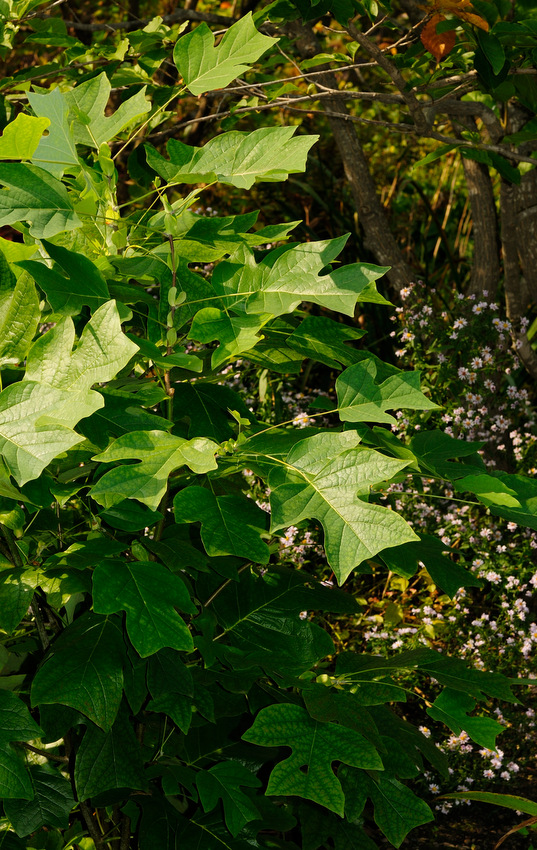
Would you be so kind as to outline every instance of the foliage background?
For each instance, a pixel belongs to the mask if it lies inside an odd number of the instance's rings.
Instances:
[[[96,164],[104,178],[100,202],[106,203],[106,182],[117,183],[117,204],[141,210],[153,178],[142,143],[148,141],[162,152],[169,137],[201,146],[220,131],[296,125],[299,133],[320,133],[320,143],[309,153],[307,174],[293,177],[285,184],[258,182],[248,193],[243,186],[213,185],[195,205],[202,216],[238,215],[261,207],[260,224],[303,219],[297,237],[310,243],[353,232],[340,259],[391,265],[393,270],[380,285],[397,306],[395,315],[379,304],[361,304],[355,315],[340,320],[342,328],[368,330],[367,349],[407,369],[425,369],[424,383],[443,410],[400,414],[390,430],[406,441],[435,426],[460,439],[484,441],[488,468],[533,475],[535,432],[532,389],[521,363],[535,376],[533,347],[534,289],[532,277],[535,219],[530,202],[534,175],[529,161],[535,146],[535,27],[531,8],[483,4],[438,5],[431,11],[457,27],[457,42],[437,66],[419,36],[423,11],[406,4],[383,12],[368,6],[356,8],[360,30],[344,30],[345,7],[300,9],[302,20],[283,2],[268,11],[209,4],[170,9],[154,4],[70,6],[66,2],[17,24],[8,20],[34,11],[6,5],[4,126],[17,115],[31,80],[42,94],[59,79],[67,89],[105,70],[113,86],[107,112],[112,113],[147,82],[160,112],[125,146],[126,134],[112,144],[113,163],[102,149]],[[535,533],[454,500],[454,485],[416,476],[389,485],[379,496],[418,529],[456,551],[455,563],[466,564],[475,575],[467,589],[449,598],[423,568],[407,576],[401,562],[371,563],[371,576],[352,576],[348,592],[361,603],[361,610],[318,617],[335,639],[337,649],[393,656],[393,650],[426,646],[466,657],[476,668],[533,678]],[[164,106],[179,73],[167,56],[179,22],[205,15],[214,29],[250,10],[267,34],[284,33],[276,53],[238,86],[182,99],[177,109]],[[434,803],[437,792],[478,787],[526,794],[531,780],[535,741],[531,706],[498,707],[487,706],[507,728],[505,750],[468,744],[463,732],[446,737],[421,725],[446,751],[453,752],[451,780],[430,773],[413,788],[446,814],[453,803]],[[296,428],[309,428],[334,399],[334,365],[307,360],[304,367],[271,374],[264,359],[233,359],[221,377],[246,400],[239,427],[246,426],[249,408],[268,425],[290,420]],[[312,571],[331,586],[335,577],[326,564],[319,524],[297,523],[274,544],[282,564]],[[24,683],[25,642],[39,636],[39,612],[34,610],[2,672],[13,688]],[[384,51],[395,70],[428,95],[409,99],[375,54],[362,68],[344,69],[356,60],[352,44]],[[84,584],[56,587],[41,575],[38,587],[55,609],[86,591]],[[106,801],[101,808],[129,847],[132,809],[114,811],[115,801]],[[39,513],[46,521],[31,557],[48,555],[57,520],[42,507]],[[10,554],[10,529],[17,537],[26,525],[7,497],[4,520]],[[406,686],[430,706],[439,690],[407,674]],[[258,470],[246,470],[242,478],[263,506],[268,498]],[[152,692],[154,709],[169,713],[180,729],[186,715]],[[70,497],[71,457],[55,496],[59,505]],[[338,76],[311,76],[335,55],[343,57]],[[163,228],[180,194],[161,193]],[[111,252],[126,246],[121,226],[106,236]],[[88,250],[88,230],[64,245],[83,254]],[[215,790],[198,784],[196,793],[207,813]],[[169,399],[154,396],[147,403],[160,404],[161,421],[173,415]],[[173,781],[191,789],[192,778],[172,767]],[[195,268],[201,276],[211,274],[213,261],[208,254]],[[378,22],[366,47],[359,37],[369,26],[367,15]],[[450,95],[440,108],[431,107],[431,90]],[[81,819],[95,842],[92,805]],[[144,541],[131,546],[135,560],[148,558]],[[62,519],[60,550],[74,537]],[[164,754],[166,727],[157,731],[159,760]],[[302,316],[327,316],[325,308],[310,305]],[[104,450],[95,427],[83,435]],[[334,834],[321,840],[346,847],[333,824]],[[130,332],[138,340],[141,327],[135,313]],[[201,691],[215,689],[199,670]],[[141,224],[128,238],[146,239]],[[439,141],[452,148],[436,159]],[[157,510],[161,499],[153,496],[147,509]],[[106,599],[93,608],[109,615]],[[142,30],[139,21],[163,16]],[[166,352],[175,344],[172,321]],[[156,351],[144,351],[157,370]],[[62,748],[51,751],[60,759],[70,758]],[[6,385],[15,380],[8,360]],[[302,838],[303,846],[315,846],[311,835]],[[316,808],[300,813],[305,824]],[[387,831],[396,846],[400,833]],[[343,131],[356,122],[358,134]],[[175,703],[191,696],[178,691]],[[12,803],[5,815],[16,820]],[[386,826],[375,803],[376,820]],[[325,53],[311,64],[303,59]],[[215,591],[208,582],[206,599]],[[14,236],[8,224],[3,236]]]

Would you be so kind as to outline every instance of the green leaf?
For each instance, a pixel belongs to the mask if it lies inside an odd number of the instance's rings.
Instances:
[[[136,499],[151,508],[156,511],[166,491],[168,478],[172,472],[186,465],[195,473],[201,474],[217,468],[215,456],[218,446],[210,440],[203,438],[188,440],[158,430],[129,432],[118,439],[106,450],[92,459],[106,463],[127,459],[138,459],[142,463],[119,466],[103,475],[91,491],[92,498],[108,509],[124,499]]]
[[[477,27],[475,30],[478,42],[482,50],[484,55],[490,64],[495,75],[498,75],[502,70],[506,60],[504,48],[498,38],[490,32]]]
[[[96,446],[103,449],[109,444],[110,439],[122,436],[133,431],[150,430],[170,430],[173,423],[138,404],[135,397],[128,394],[126,397],[113,394],[105,390],[100,390],[104,400],[104,406],[79,424],[78,429]]]
[[[458,492],[471,492],[495,515],[499,516],[530,528],[537,529],[537,483],[532,479],[522,475],[510,474],[503,472],[493,472],[493,473],[469,475],[458,480],[455,485]]]
[[[26,273],[22,273],[16,282],[13,290],[0,293],[0,365],[17,364],[25,358],[35,334],[40,317],[39,302],[36,290],[31,277]]]
[[[229,262],[223,262],[216,267],[212,280],[216,290],[220,291],[232,309],[240,302],[248,314],[270,313],[276,316],[293,311],[302,301],[308,301],[349,316],[354,316],[356,302],[360,300],[385,300],[377,293],[368,289],[370,284],[386,272],[388,268],[359,263],[344,266],[328,272],[325,268],[339,255],[349,236],[344,236],[331,240],[279,247],[269,252],[260,263],[256,264],[253,253],[246,247],[238,249],[232,256]],[[367,290],[367,298],[362,297]]]
[[[420,432],[414,435],[410,441],[408,448],[416,456],[423,467],[443,478],[448,478],[452,481],[474,472],[480,472],[485,470],[484,462],[477,452],[483,447],[484,443],[456,439],[439,430]],[[462,462],[453,462],[450,458],[462,458]]]
[[[233,131],[216,136],[200,148],[192,147],[174,139],[167,144],[170,161],[165,160],[153,147],[145,146],[148,165],[168,182],[192,184],[219,182],[249,190],[255,182],[273,182],[286,180],[289,174],[304,171],[308,151],[318,138],[317,136],[300,136],[294,139],[295,126],[262,128],[249,132]]]
[[[186,612],[196,614],[196,609],[181,578],[155,562],[108,560],[98,565],[93,572],[93,609],[100,614],[112,614],[121,610],[126,611],[127,617],[126,622],[128,635],[133,645],[141,657],[146,657],[165,647],[191,652],[194,648],[190,631],[174,608],[177,607]]]
[[[28,610],[33,598],[34,588],[32,584],[25,581],[25,570],[21,568],[16,568],[11,565],[0,563],[0,628],[9,634],[15,630]]]
[[[54,268],[49,268],[44,262],[29,260],[18,264],[30,273],[36,282],[45,293],[50,304],[54,311],[63,315],[72,316],[77,315],[84,306],[88,306],[93,312],[110,299],[108,288],[104,277],[98,268],[85,256],[43,240],[43,244],[49,255],[55,262]],[[80,281],[84,282],[83,288]]]
[[[343,785],[346,795],[353,799],[355,795],[368,796],[372,799],[374,807],[374,820],[391,843],[397,848],[401,845],[409,831],[417,826],[434,820],[434,816],[428,805],[417,797],[411,790],[392,777],[380,775],[374,777],[361,770],[360,771],[344,768],[343,777]]]
[[[252,800],[241,790],[241,786],[252,788],[260,787],[261,783],[247,768],[237,761],[228,760],[217,764],[207,770],[199,772],[196,777],[196,782],[202,805],[205,812],[211,811],[217,804],[219,799],[222,800],[226,825],[234,838],[247,823],[259,818],[259,812]]]
[[[120,711],[112,727],[106,732],[92,724],[88,726],[78,750],[75,762],[74,781],[79,800],[84,800],[113,789],[145,790],[147,782],[144,775],[142,758],[139,745],[126,713]]]
[[[62,829],[66,829],[69,824],[69,816],[75,804],[69,781],[56,771],[46,767],[32,765],[29,770],[35,797],[30,801],[14,799],[6,802],[4,807],[6,815],[18,836],[24,837],[44,826]]]
[[[324,850],[329,846],[327,842],[331,837],[336,850],[378,850],[377,846],[368,836],[359,825],[352,823],[347,819],[342,819],[329,812],[302,802],[299,807],[302,835],[302,850]]]
[[[111,85],[104,71],[100,75],[84,82],[65,94],[70,109],[71,117],[75,116],[74,127],[74,134],[75,142],[97,149],[104,143],[112,139],[128,125],[138,118],[150,111],[151,106],[145,95],[145,86],[134,95],[123,102],[114,113],[108,116],[105,114],[111,91]]]
[[[460,587],[476,586],[480,587],[482,583],[475,575],[461,565],[446,556],[453,554],[453,550],[443,544],[438,538],[431,535],[419,534],[420,541],[407,543],[396,548],[383,551],[381,557],[388,568],[397,574],[407,578],[415,574],[422,563],[434,582],[447,594],[453,597]]]
[[[28,102],[36,115],[48,119],[50,123],[47,136],[42,137],[32,158],[33,162],[56,177],[61,178],[66,168],[79,163],[73,133],[68,116],[69,109],[67,101],[67,95],[57,87],[45,94],[28,93]]]
[[[20,840],[14,832],[2,828],[0,831],[0,846],[1,850],[26,850],[27,845]]]
[[[29,741],[37,739],[42,735],[42,731],[32,718],[26,706],[19,697],[9,691],[0,689],[0,795],[6,799],[32,799],[34,792],[30,778],[20,751],[16,752],[10,744],[14,741]]]
[[[350,366],[359,358],[359,352],[351,346],[344,344],[364,337],[365,331],[355,329],[325,317],[308,315],[286,340],[287,345],[294,349],[304,356],[322,363],[332,368],[338,369],[342,366]]]
[[[415,540],[416,536],[400,515],[386,508],[366,501],[370,487],[391,478],[408,464],[404,461],[390,459],[375,451],[359,446],[360,438],[356,432],[349,431],[341,433],[323,433],[302,440],[289,452],[283,463],[277,462],[269,476],[270,496],[272,511],[271,532],[297,524],[307,518],[317,518],[324,527],[327,558],[341,584],[359,564],[385,548]]]
[[[426,710],[429,716],[444,723],[457,735],[464,731],[478,744],[491,750],[495,749],[497,736],[503,729],[502,725],[490,717],[482,717],[468,716],[468,713],[474,711],[476,703],[473,698],[457,690],[445,688],[435,701],[431,707]]]
[[[86,613],[65,629],[53,644],[53,652],[47,657],[34,678],[31,691],[32,705],[53,704],[58,703],[69,706],[82,713],[104,730],[110,729],[116,717],[121,700],[123,683],[122,661],[123,647],[123,638],[117,624],[108,618]]]
[[[38,478],[42,471],[55,457],[83,440],[70,426],[75,424],[72,420],[77,418],[77,412],[73,405],[76,395],[30,381],[24,381],[11,385],[0,393],[0,450],[11,473],[21,487],[28,481]],[[70,406],[72,419],[66,420],[68,406]]]
[[[238,495],[230,495],[216,496],[212,491],[196,485],[192,485],[176,494],[174,500],[175,522],[202,522],[201,539],[208,554],[212,556],[233,555],[246,558],[256,563],[267,563],[269,559],[269,550],[267,544],[259,537],[265,530],[265,514],[253,501]]]
[[[518,702],[511,692],[511,684],[507,678],[499,674],[481,671],[468,667],[466,663],[457,658],[450,657],[432,649],[422,648],[421,649],[402,652],[390,658],[364,654],[359,655],[351,652],[339,653],[337,665],[338,674],[343,673],[348,677],[358,675],[358,681],[366,671],[369,677],[378,677],[381,671],[398,670],[422,670],[437,679],[442,685],[471,695],[477,700],[487,695],[511,702]]]
[[[85,326],[76,349],[72,352],[74,340],[74,325],[70,318],[63,320],[36,341],[29,352],[25,380],[36,381],[51,387],[67,390],[79,396],[78,404],[87,404],[92,413],[104,405],[101,395],[89,389],[96,383],[109,381],[124,367],[137,351],[137,346],[123,334],[116,301],[108,301],[97,310]],[[83,416],[77,416],[75,422]]]
[[[0,139],[0,160],[6,159],[11,160],[23,160],[32,159],[34,153],[44,132],[49,127],[50,119],[30,116],[20,113],[15,120],[6,126]]]
[[[232,437],[234,433],[230,423],[234,421],[229,412],[233,410],[239,411],[240,415],[253,420],[253,416],[240,396],[227,386],[221,386],[197,381],[193,383],[181,383],[176,385],[174,397],[174,409],[179,412],[180,417],[188,417],[190,421],[188,434],[190,438],[197,437],[208,437],[220,442]]]
[[[69,231],[81,225],[64,186],[44,170],[33,165],[18,163],[0,163],[0,184],[8,187],[0,191],[0,226],[19,222],[26,222],[30,224],[29,233],[36,239],[52,237],[64,231]]]
[[[476,791],[477,792],[463,792],[446,794],[442,795],[442,799],[448,799],[473,800],[480,802],[488,803],[524,813],[537,818],[537,803],[521,796],[501,794],[497,793]]]
[[[255,29],[250,11],[227,30],[218,46],[214,47],[214,36],[207,24],[202,23],[189,33],[179,38],[174,48],[173,57],[184,83],[192,94],[199,95],[213,88],[223,88],[243,73],[270,47],[275,44],[277,40],[261,34]]]
[[[165,648],[149,658],[147,677],[147,685],[153,698],[147,705],[148,710],[167,714],[186,736],[188,732],[192,717],[193,678],[190,670],[181,660],[178,653]]]
[[[94,382],[110,380],[128,361],[137,348],[123,335],[115,302],[108,302],[99,309],[85,327],[77,347],[73,353],[74,327],[71,318],[64,320],[36,340],[29,352],[24,380],[10,386],[0,393],[0,450],[11,473],[20,485],[39,476],[45,466],[58,455],[84,439],[71,430],[80,419],[91,414],[104,404],[102,395],[89,389]]]
[[[243,740],[266,747],[283,746],[292,748],[292,755],[276,765],[270,776],[266,793],[270,795],[295,795],[312,800],[342,816],[344,809],[344,796],[342,788],[331,767],[333,761],[338,760],[346,764],[371,770],[382,770],[382,762],[375,748],[356,731],[331,723],[320,723],[310,717],[304,709],[296,705],[282,704],[269,706],[259,712],[252,727],[242,736]]]
[[[336,387],[338,399],[339,415],[342,421],[355,422],[380,422],[390,424],[396,423],[396,419],[385,411],[389,409],[410,408],[416,410],[428,410],[439,408],[420,391],[420,372],[402,372],[384,363],[372,355],[361,353],[361,360],[348,368],[337,378]]]
[[[192,322],[188,337],[203,343],[207,343],[217,340],[221,343],[211,356],[211,368],[216,369],[228,359],[251,349],[263,338],[256,335],[271,316],[233,316],[218,309],[209,307],[198,311]]]
[[[261,666],[267,669],[298,676],[322,658],[333,652],[333,645],[329,636],[314,623],[299,617],[302,610],[356,613],[356,604],[344,593],[334,588],[326,588],[303,572],[277,567],[269,569],[262,576],[248,570],[240,572],[239,585],[230,582],[214,599],[211,604],[218,626],[224,630],[226,641],[231,647],[235,666]]]

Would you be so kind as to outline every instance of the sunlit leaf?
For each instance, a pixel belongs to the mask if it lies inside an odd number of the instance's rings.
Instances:
[[[292,754],[274,767],[270,776],[266,793],[270,795],[293,795],[312,800],[342,816],[344,808],[344,795],[339,781],[331,769],[332,762],[337,760],[358,767],[371,770],[382,770],[382,762],[375,748],[357,732],[333,723],[321,723],[311,718],[302,707],[291,704],[270,705],[260,711],[252,727],[242,736],[244,740],[266,747],[283,746],[291,748]]]
[[[193,95],[199,95],[213,88],[223,88],[243,73],[270,47],[275,44],[277,40],[261,34],[256,29],[252,21],[252,15],[250,11],[226,31],[218,46],[214,46],[214,36],[206,23],[201,23],[189,33],[179,38],[174,49],[173,57],[185,84]]]

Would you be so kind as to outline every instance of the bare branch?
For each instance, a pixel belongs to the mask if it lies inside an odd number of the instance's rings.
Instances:
[[[414,93],[406,89],[406,82],[396,65],[387,58],[374,42],[362,33],[357,30],[353,23],[349,23],[348,32],[354,40],[358,42],[388,75],[402,96],[409,109],[410,113],[418,131],[423,135],[427,135],[429,128],[429,121],[421,103],[417,99]]]
[[[231,26],[235,21],[233,18],[209,13],[205,13],[192,9],[178,9],[171,14],[163,16],[162,21],[167,24],[182,21],[204,22],[214,24],[225,27]],[[70,20],[64,21],[66,26],[80,31],[87,32],[110,30],[137,29],[145,26],[153,19],[150,18],[142,20],[133,20],[110,23],[97,23],[93,24]]]

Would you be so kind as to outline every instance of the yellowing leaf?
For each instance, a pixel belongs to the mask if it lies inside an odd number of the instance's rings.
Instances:
[[[448,55],[455,43],[456,38],[454,29],[444,33],[438,33],[436,28],[438,23],[446,19],[442,14],[434,14],[422,30],[420,38],[425,48],[433,55],[437,62],[439,62]]]

